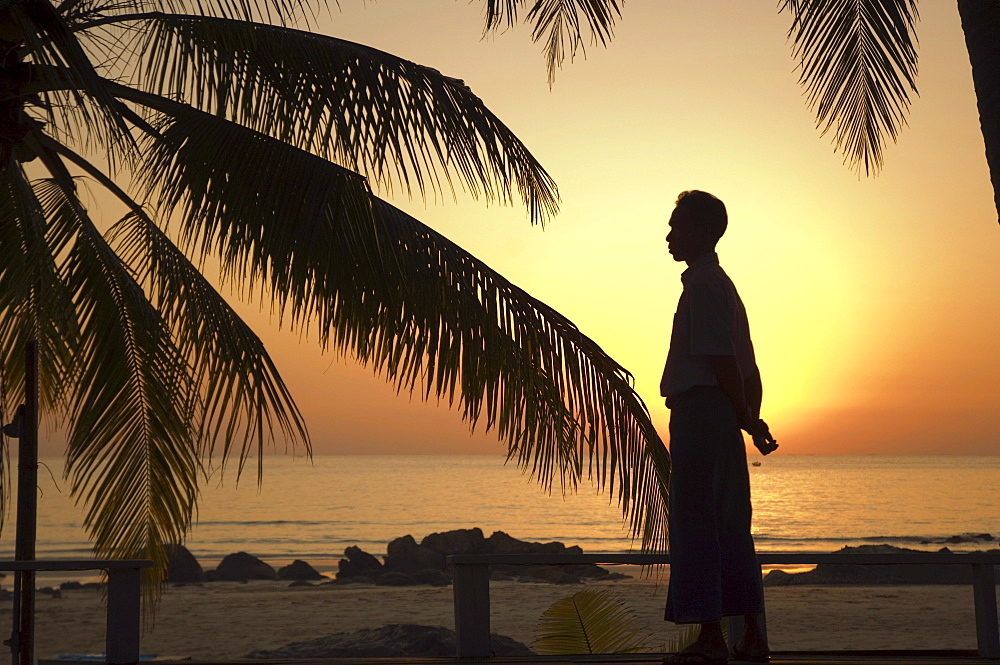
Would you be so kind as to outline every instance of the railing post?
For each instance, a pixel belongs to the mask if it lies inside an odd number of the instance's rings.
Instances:
[[[140,618],[140,570],[136,568],[113,568],[108,571],[108,596],[106,650],[106,660],[109,665],[125,665],[139,662]]]
[[[490,609],[489,586],[489,564],[454,564],[453,587],[458,658],[486,658],[490,656]]]
[[[998,629],[998,618],[995,573],[993,563],[986,564],[972,564],[973,572],[973,589],[974,597],[978,652],[981,657],[990,658],[1000,658],[1000,629]]]

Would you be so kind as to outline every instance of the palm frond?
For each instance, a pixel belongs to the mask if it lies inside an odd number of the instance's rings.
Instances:
[[[86,145],[94,145],[104,149],[110,158],[120,158],[129,154],[128,148],[132,140],[115,100],[106,90],[103,79],[97,72],[74,34],[49,2],[42,0],[27,0],[10,7],[9,16],[24,38],[28,57],[36,64],[58,72],[63,79],[63,85],[40,91],[41,104],[52,132],[65,134]]]
[[[324,0],[110,0],[62,0],[57,9],[62,16],[77,29],[92,22],[133,13],[161,12],[180,15],[190,14],[201,16],[242,21],[256,21],[274,24],[287,25],[293,22],[303,22],[308,26],[316,19],[319,9],[329,9],[329,2]],[[340,0],[334,0],[338,7]]]
[[[41,156],[54,178],[34,184],[38,199],[49,226],[66,229],[76,235],[65,260],[65,280],[73,293],[82,329],[68,440],[66,472],[74,499],[87,505],[84,521],[98,557],[151,558],[157,566],[144,573],[147,608],[151,608],[167,565],[164,544],[182,541],[192,519],[197,491],[198,459],[190,425],[195,403],[193,384],[183,357],[173,343],[167,325],[89,219],[61,162],[43,150]]]
[[[902,126],[910,103],[910,93],[916,93],[917,55],[915,25],[918,15],[916,0],[787,0],[781,8],[791,11],[793,22],[788,35],[793,44],[793,54],[800,66],[800,82],[805,88],[807,101],[816,114],[817,124],[823,135],[832,132],[834,144],[851,167],[868,175],[878,173],[883,162],[883,152],[887,139],[895,140]]]
[[[202,436],[201,455],[208,458],[220,452],[223,465],[232,454],[238,454],[239,471],[254,452],[258,465],[258,483],[261,478],[265,444],[275,444],[277,430],[286,444],[302,443],[310,453],[310,444],[304,421],[288,390],[261,341],[187,258],[147,215],[131,212],[109,231],[109,237],[121,250],[123,259],[147,281],[155,306],[169,322],[182,355],[195,370],[200,397],[196,429]],[[221,440],[221,452],[215,448]]]
[[[316,156],[223,119],[189,108],[172,108],[173,117],[164,122],[157,134],[147,137],[146,161],[136,177],[149,196],[156,196],[161,209],[170,210],[183,221],[181,236],[184,245],[200,247],[200,258],[216,253],[222,259],[223,281],[240,283],[243,294],[249,297],[257,287],[269,287],[283,303],[291,303],[293,322],[313,319],[318,300],[309,294],[323,291],[324,272],[338,248],[331,246],[333,229],[341,235],[336,239],[358,259],[352,268],[377,281],[393,268],[386,264],[377,238],[367,182],[359,175]]]
[[[487,32],[504,28],[510,28],[514,26],[517,20],[517,13],[526,0],[486,0],[486,20],[485,31]]]
[[[47,410],[61,410],[65,405],[66,392],[71,381],[72,359],[79,337],[71,293],[62,280],[63,276],[57,262],[66,249],[71,238],[60,229],[49,228],[22,167],[13,161],[0,172],[0,318],[4,323],[0,331],[0,381],[8,398],[15,401],[7,404],[9,413],[21,401],[24,390],[24,347],[29,340],[37,341],[40,351],[40,405]]]
[[[132,211],[109,230],[107,239],[144,286],[154,306],[168,324],[179,351],[193,370],[199,395],[198,410],[193,426],[201,441],[201,455],[210,457],[217,453],[216,445],[221,441],[223,465],[234,452],[239,457],[239,471],[255,449],[258,462],[258,483],[262,477],[263,448],[275,442],[277,429],[288,446],[302,443],[311,455],[309,438],[303,419],[289,392],[261,341],[140,205],[95,166],[65,146],[44,138],[43,144],[76,164],[129,207]]]
[[[694,643],[700,635],[701,628],[700,624],[682,624],[678,633],[667,641],[664,645],[663,651],[666,653],[677,653],[682,651]],[[724,635],[728,635],[728,617],[723,617],[722,623]]]
[[[196,107],[313,152],[364,175],[387,192],[400,185],[408,195],[454,193],[456,183],[475,197],[510,204],[516,196],[525,202],[532,222],[543,222],[558,211],[558,195],[554,182],[520,141],[462,81],[443,75],[438,71],[356,43],[284,27],[190,15],[148,14],[114,18],[115,24],[129,25],[140,32],[123,34],[130,48],[115,50],[136,55],[123,69],[125,77],[147,92],[173,98],[179,95]]]
[[[360,325],[355,331],[350,312],[341,313],[329,323],[336,331],[353,331],[335,343],[396,381],[401,388],[422,387],[424,392],[459,400],[466,420],[474,425],[482,419],[508,443],[511,457],[547,487],[555,480],[571,488],[584,476],[616,496],[633,533],[647,550],[665,550],[669,457],[651,422],[644,404],[632,388],[632,376],[565,317],[519,288],[443,236],[384,201],[376,201],[385,247],[396,246],[404,278],[387,298],[389,330],[383,323],[385,315],[369,323],[369,340],[364,341]]]
[[[540,654],[555,655],[638,653],[647,650],[651,637],[645,627],[639,625],[636,614],[619,595],[607,589],[587,589],[553,603],[542,615],[537,626],[534,648]]]
[[[264,287],[275,296],[281,315],[298,329],[314,325],[321,343],[370,364],[399,388],[459,405],[473,428],[482,421],[508,443],[511,456],[549,488],[555,480],[572,489],[586,475],[618,497],[631,527],[649,549],[666,546],[666,491],[669,459],[625,370],[566,319],[425,225],[369,193],[362,178],[313,155],[202,112],[173,110],[174,115],[150,141],[142,181],[158,188],[161,205],[182,214],[181,236],[199,252],[221,258],[223,280],[237,280],[248,297]],[[259,167],[270,164],[281,177]]]
[[[533,41],[544,42],[549,84],[553,85],[558,68],[562,67],[567,57],[572,61],[578,52],[585,54],[585,32],[589,35],[591,43],[605,46],[613,37],[614,24],[621,15],[621,10],[624,0],[536,0],[526,16],[526,22],[533,23]],[[486,0],[486,31],[494,30],[504,25],[511,28],[516,21],[519,9],[525,4],[525,0]]]

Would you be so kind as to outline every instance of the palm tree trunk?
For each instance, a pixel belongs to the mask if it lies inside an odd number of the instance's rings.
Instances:
[[[958,7],[971,63],[981,125],[985,143],[987,160],[990,171],[998,217],[1000,222],[1000,0],[958,0]]]

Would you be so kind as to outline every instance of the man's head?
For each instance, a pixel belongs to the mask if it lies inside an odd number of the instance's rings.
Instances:
[[[679,196],[669,222],[670,230],[667,236],[668,250],[676,261],[690,261],[713,250],[727,228],[728,219],[725,206],[721,200],[704,191],[692,190],[683,192]]]

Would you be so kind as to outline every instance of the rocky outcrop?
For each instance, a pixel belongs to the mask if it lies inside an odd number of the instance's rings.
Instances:
[[[407,624],[390,624],[377,629],[365,629],[350,633],[339,633],[308,641],[294,642],[273,650],[254,650],[245,657],[255,659],[323,658],[454,658],[456,653],[456,637],[454,631],[442,627]],[[535,655],[527,646],[508,637],[494,634],[491,637],[491,650],[496,657]]]
[[[364,577],[374,579],[378,578],[385,570],[383,564],[374,556],[362,550],[356,546],[349,546],[345,551],[345,559],[340,560],[338,566],[339,570],[336,576],[338,580],[342,579]]]
[[[443,570],[445,566],[445,555],[418,544],[411,535],[406,535],[390,542],[387,547],[387,553],[385,567],[388,571],[400,572],[410,574],[425,569],[432,569]]]
[[[191,552],[181,544],[166,544],[165,549],[168,559],[167,575],[165,581],[169,583],[198,583],[206,581],[205,574],[201,566]]]
[[[586,580],[607,580],[622,579],[628,577],[619,573],[612,573],[606,569],[594,564],[519,566],[494,563],[491,567],[491,577],[496,580],[511,579],[527,582],[545,582],[557,584],[576,584]],[[540,543],[519,540],[501,531],[496,531],[486,541],[487,552],[494,554],[582,554],[583,550],[578,546],[567,546],[559,542]]]
[[[225,556],[216,569],[205,573],[206,579],[210,581],[237,581],[244,582],[250,580],[277,580],[278,576],[274,568],[257,558],[245,552],[239,552]]]
[[[443,571],[432,569],[423,569],[413,574],[413,579],[418,583],[433,586],[446,586],[450,585],[452,581],[451,576]]]
[[[583,550],[578,546],[566,546],[559,542],[539,543],[519,540],[501,531],[497,531],[490,536],[487,542],[486,552],[493,554],[582,554]]]
[[[770,571],[764,579],[764,586],[807,585],[898,585],[971,584],[971,567],[966,565],[909,564],[865,565],[831,564],[824,563],[809,571],[791,574],[778,570]],[[922,553],[922,551],[882,544],[841,548],[838,553],[878,554],[887,553]],[[948,552],[948,548],[942,548],[941,552]]]
[[[487,551],[487,542],[481,529],[477,528],[461,529],[438,533],[433,533],[427,536],[421,541],[420,545],[445,556],[459,554],[470,554],[483,553]]]
[[[308,580],[326,580],[325,576],[321,574],[305,561],[296,559],[290,564],[281,568],[277,572],[278,579],[285,580],[305,581]]]
[[[450,583],[452,570],[446,564],[446,557],[461,554],[582,554],[582,549],[577,546],[567,546],[558,542],[541,543],[519,540],[501,531],[496,531],[487,539],[478,527],[430,534],[419,543],[410,535],[398,538],[389,543],[384,565],[373,556],[355,547],[346,548],[344,558],[339,563],[338,582],[360,579],[373,580],[378,584],[399,584],[410,583],[442,586]],[[585,580],[613,580],[628,577],[593,564],[557,566],[542,565],[534,566],[491,565],[491,576],[496,580],[512,580],[568,584],[580,583]],[[382,582],[382,577],[390,573],[399,573],[407,577],[392,577]]]
[[[966,534],[959,534],[944,538],[924,540],[920,544],[958,544],[994,542],[997,539],[992,535],[988,533],[970,533]]]

